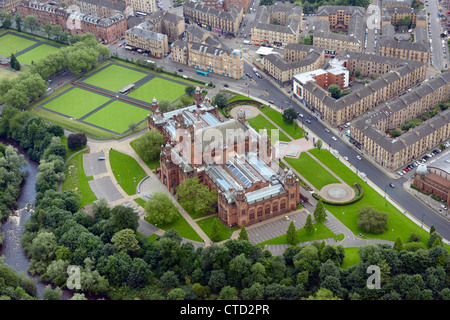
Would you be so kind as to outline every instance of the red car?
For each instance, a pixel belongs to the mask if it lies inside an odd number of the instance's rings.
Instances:
[[[115,41],[114,44],[117,44],[117,41]]]
[[[59,80],[58,85],[60,85],[64,82],[60,81]]]

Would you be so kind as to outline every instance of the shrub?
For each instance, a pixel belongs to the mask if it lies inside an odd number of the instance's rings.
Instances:
[[[72,133],[74,134],[69,134],[67,141],[68,148],[71,150],[74,150],[78,148],[87,144],[87,139],[85,134],[83,133]]]

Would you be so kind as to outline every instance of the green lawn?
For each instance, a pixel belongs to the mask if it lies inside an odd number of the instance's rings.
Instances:
[[[30,40],[21,37],[9,34],[5,35],[0,37],[0,56],[9,57],[12,55],[10,54],[16,54],[16,53],[25,49],[35,44],[37,42]]]
[[[119,184],[122,188],[128,195],[132,195],[136,194],[136,186],[143,178],[147,176],[146,172],[142,168],[134,158],[130,156],[115,150],[109,150],[109,159],[111,167],[115,177]]]
[[[251,127],[252,126],[256,131],[260,132],[258,131],[262,129],[267,129],[268,131],[268,136],[270,139],[271,135],[271,131],[269,130],[278,130],[279,134],[279,140],[281,141],[290,142],[291,140],[282,132],[262,115],[261,114],[256,117],[247,120]],[[271,140],[271,144],[275,144],[276,141]]]
[[[18,72],[14,72],[6,69],[0,68],[0,80],[4,79],[5,78],[12,79],[18,76],[19,74]]]
[[[55,52],[59,50],[59,48],[46,44],[41,44],[35,48],[20,55],[16,57],[20,63],[25,64],[31,66],[33,62],[37,62],[42,59],[44,58],[51,53]]]
[[[299,139],[303,137],[301,125],[300,123],[299,126],[295,131],[293,124],[289,124],[284,121],[281,113],[269,107],[265,107],[260,110],[266,115],[273,121],[283,130],[290,136],[294,139]]]
[[[391,204],[384,199],[384,197],[374,190],[351,170],[334,156],[327,150],[321,149],[319,154],[316,148],[309,151],[318,158],[323,163],[334,172],[340,176],[349,186],[357,182],[364,188],[364,195],[362,199],[352,205],[340,206],[324,205],[328,211],[332,213],[335,217],[344,222],[345,215],[345,225],[351,229],[354,234],[360,233],[361,231],[357,226],[358,211],[363,205],[367,205],[384,212],[388,212],[388,231],[378,235],[372,234],[367,234],[363,232],[364,238],[377,238],[392,241],[399,237],[405,243],[412,231],[419,234],[422,242],[426,244],[429,237],[429,234],[414,223]]]
[[[76,118],[80,118],[110,100],[110,98],[81,88],[76,87],[71,90],[41,106],[49,110],[55,111],[68,116]]]
[[[202,239],[183,217],[179,212],[178,214],[178,218],[173,222],[169,224],[165,224],[157,225],[156,227],[158,228],[166,231],[170,229],[174,229],[178,231],[178,233],[181,237],[195,241],[202,242]],[[142,208],[144,208],[146,201],[140,198],[134,199],[134,201],[138,203]],[[146,220],[148,222],[147,217]]]
[[[143,78],[147,75],[146,73],[130,69],[116,64],[113,64],[93,75],[82,81],[83,82],[115,92],[117,92],[122,88],[131,83],[134,83]]]
[[[285,158],[286,161],[299,173],[309,182],[316,188],[320,190],[326,185],[334,183],[339,183],[340,181],[318,163],[310,156],[303,151],[297,159],[293,158]]]
[[[313,226],[318,231],[312,231],[309,235],[304,228],[298,229],[296,231],[298,238],[298,243],[323,239],[332,238],[340,240],[339,236],[335,234],[322,223],[314,223]],[[266,245],[271,245],[288,244],[287,237],[286,239],[286,234],[257,244],[262,248]],[[287,228],[286,231],[287,233]]]
[[[186,86],[178,83],[161,78],[155,77],[138,88],[130,92],[127,96],[151,103],[154,97],[159,101],[163,99],[168,100],[172,102],[180,97],[185,94],[185,90]]]
[[[90,204],[96,200],[97,198],[90,188],[88,181],[93,179],[92,175],[91,177],[86,177],[83,166],[83,153],[81,152],[70,159],[66,166],[65,171],[65,179],[62,185],[62,191],[74,190],[80,195],[81,199],[80,203],[80,207]]]
[[[219,223],[219,229],[220,237],[218,241],[217,242],[221,241],[226,240],[231,237],[231,234],[235,231],[241,229],[237,227],[236,226],[231,228],[231,233],[229,227],[221,223]],[[205,233],[209,237],[210,237],[213,220],[217,218],[217,216],[212,216],[214,217],[204,218],[206,219],[197,220],[196,222]]]
[[[109,130],[116,132],[120,134],[128,130],[131,123],[135,123],[136,124],[144,120],[150,112],[150,110],[117,100],[116,100],[84,119],[85,122],[96,125]]]

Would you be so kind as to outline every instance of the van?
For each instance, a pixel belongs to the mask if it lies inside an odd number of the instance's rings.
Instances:
[[[187,79],[188,77],[185,75],[183,75],[183,78]]]

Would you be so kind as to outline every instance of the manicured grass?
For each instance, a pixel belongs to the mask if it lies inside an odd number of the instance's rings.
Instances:
[[[309,182],[316,188],[320,190],[326,185],[333,183],[339,183],[340,181],[329,172],[322,166],[318,163],[310,156],[303,151],[297,159],[293,158],[285,158],[286,161],[299,173]]]
[[[66,166],[65,171],[65,179],[62,185],[62,191],[70,190],[74,190],[80,195],[81,199],[80,203],[80,207],[90,204],[96,200],[97,198],[90,188],[88,181],[93,179],[92,175],[91,177],[86,177],[83,166],[83,153],[81,152],[70,159]]]
[[[205,233],[210,239],[212,224],[215,218],[216,220],[218,216],[212,216],[214,217],[204,218],[206,219],[197,220],[196,222]],[[232,227],[230,233],[230,228],[227,226],[221,223],[219,223],[219,230],[220,236],[218,242],[225,240],[231,237],[232,233],[237,230],[240,228],[236,227]]]
[[[429,237],[428,233],[419,227],[404,215],[381,195],[360,178],[351,170],[328,151],[323,149],[318,153],[316,148],[309,151],[318,158],[323,163],[334,172],[340,176],[349,186],[357,182],[364,188],[364,194],[363,198],[354,204],[343,206],[333,206],[324,204],[327,210],[342,222],[344,222],[344,216],[343,212],[345,212],[345,225],[352,230],[355,235],[362,231],[357,227],[358,211],[363,205],[367,205],[384,212],[388,213],[388,231],[377,235],[373,234],[369,234],[362,232],[365,238],[377,238],[392,241],[399,237],[405,243],[412,231],[419,234],[422,242],[426,244]]]
[[[338,236],[335,234],[322,223],[314,223],[312,226],[318,230],[316,231],[313,230],[309,235],[304,228],[298,229],[296,231],[298,238],[298,243],[323,239],[332,238],[336,239]],[[258,246],[263,247],[266,245],[273,245],[288,244],[287,238],[285,233],[284,235],[259,243],[258,242]]]
[[[340,267],[343,269],[347,269],[347,268],[360,262],[358,247],[346,247],[344,248],[345,254],[345,256],[343,264]]]
[[[170,101],[174,101],[180,97],[185,94],[185,87],[187,86],[178,83],[161,78],[156,77],[134,90],[129,93],[128,96],[144,101],[151,103],[154,97],[159,101],[163,99],[166,99]]]
[[[20,63],[25,64],[31,66],[33,62],[37,62],[42,59],[44,58],[51,53],[55,52],[59,50],[59,48],[45,44],[41,44],[35,48],[20,55],[16,57]]]
[[[174,229],[178,231],[178,233],[181,237],[195,241],[202,242],[202,239],[183,217],[179,212],[177,219],[173,222],[169,224],[159,224],[155,227],[166,231],[170,229]],[[140,198],[134,199],[135,203],[136,202],[143,208],[145,207],[146,201]],[[150,223],[147,218],[144,219]]]
[[[131,123],[135,123],[136,124],[144,120],[150,112],[150,110],[132,105],[118,100],[116,100],[84,119],[85,122],[116,132],[120,134],[128,130]]]
[[[149,169],[153,170],[158,167],[160,166],[160,159],[159,157],[156,159],[149,161],[145,161],[139,153],[137,149],[134,147],[136,139],[132,141],[131,140],[130,144],[133,149],[146,164],[149,168]]]
[[[265,107],[260,110],[266,115],[273,121],[284,131],[295,140],[303,137],[301,125],[300,123],[299,126],[295,131],[293,124],[289,124],[284,121],[281,113],[269,107]]]
[[[47,109],[61,113],[70,117],[80,118],[102,105],[110,100],[110,98],[81,88],[76,87],[71,90],[41,106]]]
[[[122,188],[128,195],[132,195],[136,194],[136,186],[143,178],[147,176],[146,172],[142,168],[133,157],[117,151],[115,150],[109,150],[109,159],[111,167],[115,177],[119,184]]]
[[[81,132],[85,133],[89,137],[102,140],[103,139],[109,139],[118,137],[113,133],[109,132],[75,120],[71,120],[65,116],[61,115],[55,113],[45,109],[38,108],[29,111],[38,116],[43,117],[46,121],[63,126],[66,129],[73,132]]]
[[[275,126],[260,114],[256,117],[247,120],[251,127],[252,126],[256,131],[260,132],[258,131],[262,129],[266,129],[269,131],[267,132],[269,139],[271,136],[271,130],[278,130],[279,134],[279,140],[287,142],[291,141],[288,137]],[[276,141],[271,140],[272,145],[273,143],[274,145]]]
[[[24,38],[9,34],[5,35],[0,37],[0,56],[9,57],[12,55],[10,54],[15,54],[35,44],[37,42],[30,40]],[[20,59],[19,62],[21,62]]]
[[[131,83],[134,83],[146,76],[146,73],[130,69],[116,64],[112,64],[99,72],[95,74],[84,80],[83,82],[115,92],[117,92],[122,88]]]

